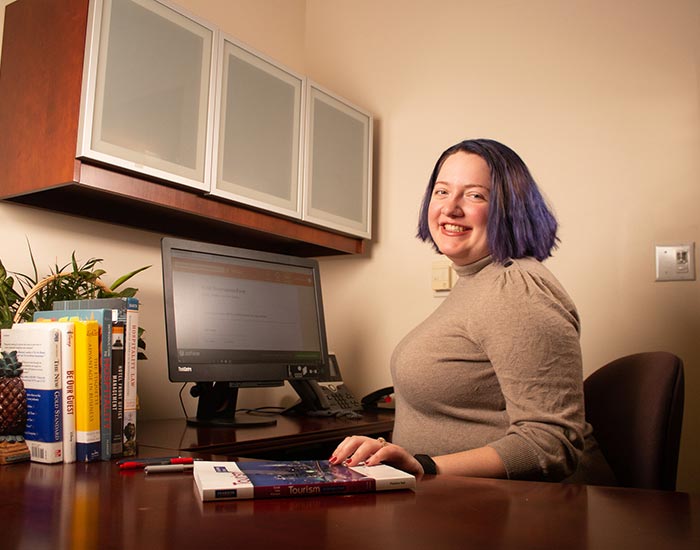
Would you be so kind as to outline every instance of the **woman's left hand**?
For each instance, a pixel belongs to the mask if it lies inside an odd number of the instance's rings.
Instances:
[[[369,466],[385,463],[414,475],[420,475],[424,473],[422,466],[413,456],[400,446],[389,443],[382,438],[375,439],[363,436],[350,436],[343,440],[333,453],[330,459],[331,464],[344,464],[348,466],[356,466],[362,463]]]

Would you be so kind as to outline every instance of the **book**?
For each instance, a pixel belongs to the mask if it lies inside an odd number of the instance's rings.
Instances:
[[[416,481],[414,476],[387,465],[349,467],[342,465],[331,465],[328,461],[316,460],[310,461],[195,461],[193,470],[195,485],[202,501],[334,495],[415,488]]]
[[[100,401],[99,405],[100,439],[100,459],[105,460],[111,460],[112,416],[111,400],[112,368],[111,360],[112,352],[112,309],[85,309],[61,310],[61,319],[95,320],[99,325],[99,378],[100,382],[99,397]],[[56,311],[39,311],[34,313],[33,320],[46,319],[57,320]]]
[[[122,385],[123,390],[117,394],[123,396],[120,404],[116,406],[122,410],[121,434],[122,448],[121,453],[125,456],[132,456],[136,455],[137,395],[137,380],[139,301],[136,297],[117,297],[113,298],[100,298],[81,300],[55,301],[52,306],[54,310],[70,310],[81,309],[110,308],[117,311],[118,322],[123,323],[125,328],[124,357],[124,380]]]
[[[123,435],[124,387],[125,343],[125,327],[123,322],[118,320],[113,323],[112,330],[112,394],[111,403],[112,425],[112,458],[117,458],[123,456]]]
[[[94,320],[83,320],[76,317],[60,317],[58,321],[74,323],[75,363],[75,411],[76,433],[76,462],[92,462],[100,459],[101,453],[100,408],[100,384],[99,323]]]
[[[29,323],[33,326],[18,328],[2,329],[1,333],[2,349],[8,352],[16,350],[18,359],[22,364],[23,371],[21,376],[26,390],[27,408],[27,422],[24,436],[30,452],[30,460],[45,463],[55,463],[63,461],[62,424],[62,406],[60,348],[61,333],[54,327]]]
[[[69,322],[52,322],[45,320],[41,320],[42,323],[49,323],[61,332],[60,350],[62,403],[62,421],[63,463],[71,463],[76,461],[75,403],[74,338],[74,324]],[[12,327],[22,330],[26,327],[31,328],[34,323],[19,323]]]

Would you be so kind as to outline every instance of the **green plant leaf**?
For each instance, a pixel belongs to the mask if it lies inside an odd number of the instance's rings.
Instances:
[[[151,264],[140,268],[124,275],[115,280],[113,284],[109,287],[113,290],[116,290],[119,286],[137,274],[151,267]]]

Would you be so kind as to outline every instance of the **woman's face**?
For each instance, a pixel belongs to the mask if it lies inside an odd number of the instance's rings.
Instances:
[[[428,223],[431,235],[439,250],[457,265],[467,265],[488,255],[487,225],[491,182],[490,171],[485,161],[478,155],[460,151],[448,157],[444,162],[439,172],[432,194],[428,211]]]

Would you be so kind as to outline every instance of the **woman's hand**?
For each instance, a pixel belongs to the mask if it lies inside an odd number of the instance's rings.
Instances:
[[[419,476],[424,474],[423,468],[417,460],[402,447],[387,442],[382,438],[375,439],[363,436],[351,436],[346,438],[335,450],[329,460],[331,464],[344,464],[348,466],[356,466],[362,463],[368,466],[372,466],[382,463],[388,464],[408,473]]]

